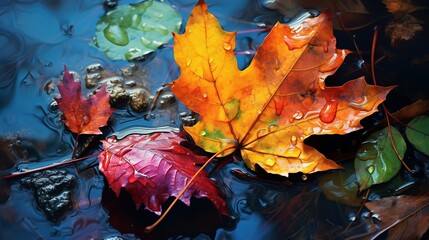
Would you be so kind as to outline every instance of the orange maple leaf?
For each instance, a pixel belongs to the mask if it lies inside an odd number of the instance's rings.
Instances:
[[[110,106],[109,100],[110,96],[106,90],[106,85],[103,85],[96,94],[87,99],[83,97],[81,90],[81,83],[75,81],[73,76],[65,66],[64,69],[64,73],[62,83],[58,85],[58,88],[62,98],[55,98],[59,108],[63,113],[65,117],[64,124],[73,132],[77,134],[102,134],[99,128],[107,125],[107,122],[114,110]]]
[[[169,85],[177,97],[190,109],[200,114],[200,121],[194,126],[185,128],[197,144],[209,152],[225,151],[224,156],[239,149],[247,166],[254,171],[256,163],[268,172],[287,176],[291,173],[299,172],[308,173],[338,168],[337,164],[313,148],[304,144],[304,139],[313,134],[345,134],[361,128],[360,120],[376,111],[379,104],[385,100],[387,93],[394,87],[383,87],[367,85],[363,77],[348,82],[340,87],[325,87],[324,81],[326,77],[334,73],[341,64],[349,51],[336,49],[336,40],[333,36],[331,18],[327,13],[321,13],[318,17],[308,19],[295,29],[279,23],[274,26],[261,45],[249,66],[245,70],[239,71],[234,53],[236,32],[225,32],[215,17],[208,12],[206,4],[200,0],[192,12],[183,35],[174,34],[174,53],[175,59],[181,70],[181,76]]]

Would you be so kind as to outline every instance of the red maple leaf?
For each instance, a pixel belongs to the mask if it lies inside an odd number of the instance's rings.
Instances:
[[[203,156],[199,156],[190,150],[180,145],[182,140],[183,133],[156,133],[149,135],[142,135],[134,134],[130,135],[118,141],[114,135],[103,141],[103,150],[99,156],[100,163],[99,168],[108,180],[110,186],[117,196],[120,194],[121,188],[124,188],[130,193],[138,209],[142,203],[149,210],[159,215],[161,212],[161,205],[171,196],[178,196],[180,192],[199,169],[195,164],[207,162],[207,158]],[[221,214],[228,215],[225,206],[225,201],[220,197],[214,181],[207,177],[207,173],[204,171],[197,175],[190,186],[180,198],[180,200],[189,206],[191,197],[193,196],[198,198],[205,197],[211,201]]]
[[[110,97],[106,89],[106,85],[104,84],[97,93],[89,98],[84,98],[81,91],[81,83],[74,81],[73,75],[68,70],[66,66],[64,66],[64,73],[62,83],[58,85],[58,88],[62,98],[55,98],[58,104],[59,109],[63,112],[65,118],[64,122],[71,131],[77,134],[102,134],[99,128],[107,125],[107,122],[114,110],[110,107],[109,98]]]

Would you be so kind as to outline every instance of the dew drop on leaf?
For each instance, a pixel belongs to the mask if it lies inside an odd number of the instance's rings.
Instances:
[[[202,130],[200,134],[202,135],[200,136],[206,136],[207,134],[207,132],[203,130],[203,132]]]
[[[325,90],[326,86],[325,85],[325,79],[321,77],[320,77],[318,81],[318,86],[319,84],[320,89]]]
[[[300,111],[298,111],[294,113],[292,117],[297,120],[301,119],[303,117],[303,113]]]
[[[375,170],[374,165],[370,165],[370,167],[369,165],[367,169],[370,174],[372,174],[374,171]]]
[[[226,41],[223,45],[223,48],[228,51],[231,50],[232,47],[230,43],[226,43]]]
[[[103,31],[104,34],[106,39],[115,44],[120,46],[124,46],[128,44],[129,42],[128,34],[127,34],[126,30],[122,29],[119,25],[108,25]]]
[[[291,140],[291,144],[293,145],[296,145],[297,143],[297,137],[294,135],[292,135],[290,139]]]
[[[267,135],[267,131],[264,129],[262,129],[257,132],[257,137],[259,138],[264,136]]]
[[[275,63],[274,67],[275,71],[278,71],[280,68],[279,60],[277,59],[275,59]]]
[[[271,124],[268,128],[268,131],[271,133],[276,132],[278,130],[279,126],[274,124],[272,126]]]
[[[327,42],[323,42],[322,44],[323,50],[326,54],[327,53],[329,49],[329,44]]]
[[[274,166],[275,162],[272,158],[268,158],[265,160],[265,164],[271,167]]]
[[[186,60],[188,61],[186,62],[187,66],[190,66],[192,62],[192,58],[191,60],[190,58]]]
[[[88,116],[84,116],[83,118],[82,125],[87,125],[90,121],[90,117]]]
[[[337,110],[338,103],[338,99],[336,98],[332,98],[330,99],[326,99],[326,103],[325,104],[322,108],[319,114],[319,118],[325,123],[330,123],[335,119]]]

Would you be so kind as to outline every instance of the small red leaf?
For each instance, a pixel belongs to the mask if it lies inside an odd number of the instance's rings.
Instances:
[[[71,131],[77,134],[102,134],[99,128],[107,125],[107,122],[114,110],[110,106],[108,93],[104,84],[96,94],[87,99],[83,97],[81,90],[81,83],[75,81],[73,76],[65,66],[64,69],[64,73],[62,83],[58,85],[58,88],[62,98],[55,98],[58,104],[59,109],[63,112],[65,118],[64,122]]]
[[[161,212],[161,205],[171,196],[177,196],[198,169],[194,164],[207,161],[206,157],[197,155],[188,149],[181,146],[180,143],[183,139],[180,133],[156,133],[149,135],[140,135],[136,134],[130,135],[121,140],[117,140],[115,136],[110,137],[103,141],[103,150],[99,156],[100,163],[99,166],[100,171],[105,175],[113,191],[119,196],[121,188],[125,188],[131,195],[137,207],[138,208],[143,203],[147,209],[159,215]],[[190,200],[192,196],[199,198],[204,197],[208,197],[221,214],[228,215],[225,206],[225,202],[220,196],[214,182],[207,177],[207,173],[203,171],[194,180],[194,181],[180,198],[185,204],[190,205]]]

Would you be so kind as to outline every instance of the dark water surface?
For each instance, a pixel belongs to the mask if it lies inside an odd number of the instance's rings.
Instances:
[[[118,199],[106,184],[103,176],[98,170],[98,161],[95,156],[78,164],[60,168],[73,177],[73,181],[61,185],[62,193],[70,191],[71,207],[50,219],[37,205],[35,198],[36,191],[22,185],[19,179],[0,180],[0,239],[231,239],[295,239],[322,236],[321,232],[345,226],[355,217],[356,209],[342,206],[325,198],[318,187],[315,174],[304,181],[300,175],[290,178],[295,183],[291,187],[285,179],[268,177],[268,183],[234,174],[234,170],[246,170],[239,160],[235,160],[220,170],[213,171],[212,177],[216,179],[226,198],[233,219],[220,219],[208,200],[193,200],[191,210],[179,204],[172,216],[151,235],[144,235],[142,229],[154,221],[155,216],[147,211],[137,210],[125,191]],[[53,99],[58,93],[55,85],[60,79],[65,64],[83,80],[87,65],[100,64],[108,71],[120,76],[120,69],[131,65],[125,61],[112,61],[90,44],[98,20],[105,12],[104,1],[86,0],[63,1],[59,0],[1,0],[0,8],[0,175],[45,166],[71,158],[74,140],[73,135],[64,128]],[[260,29],[260,26],[269,26],[284,18],[277,12],[264,7],[262,1],[242,0],[208,1],[209,10],[217,16],[227,31],[242,31]],[[109,133],[140,127],[155,128],[165,126],[180,127],[179,112],[187,111],[181,104],[156,109],[151,119],[145,121],[143,113],[136,113],[128,108],[117,110],[108,129]],[[167,46],[159,49],[145,60],[134,63],[145,72],[145,87],[153,94],[165,83],[175,79],[179,73],[177,66],[173,65],[173,53],[171,47]],[[240,68],[246,67],[267,32],[239,32],[237,42],[237,57]],[[182,13],[184,25],[194,4],[195,0],[169,1]],[[357,67],[360,59],[351,59],[341,74],[348,76],[363,74]],[[338,34],[346,41],[337,43],[343,47],[353,48],[353,42],[344,35]],[[361,45],[370,45],[370,37],[363,37]],[[326,149],[338,154],[339,145]],[[86,154],[95,152],[99,146],[94,146]],[[382,115],[370,120],[370,124],[379,120]],[[120,5],[139,1],[119,1]],[[404,96],[405,102],[413,100],[408,96]],[[354,71],[348,70],[351,65]]]

